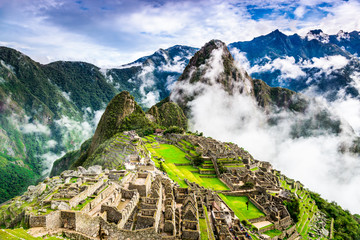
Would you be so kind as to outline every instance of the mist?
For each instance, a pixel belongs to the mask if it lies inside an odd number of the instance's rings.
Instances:
[[[319,97],[311,101],[305,113],[295,113],[288,110],[279,109],[270,115],[266,114],[262,108],[258,107],[255,99],[251,95],[236,93],[231,95],[223,90],[219,84],[210,86],[201,83],[201,91],[198,91],[199,83],[189,85],[186,81],[177,85],[173,88],[186,88],[186,92],[190,93],[197,92],[195,99],[188,103],[190,114],[189,124],[192,131],[200,131],[205,135],[221,141],[232,142],[246,149],[256,159],[272,163],[273,167],[289,177],[300,181],[309,189],[320,194],[324,198],[330,201],[335,201],[344,208],[349,210],[353,213],[359,213],[360,192],[356,190],[360,181],[360,162],[359,157],[348,153],[343,153],[339,151],[340,146],[351,143],[354,136],[354,131],[358,133],[359,127],[357,119],[360,119],[359,101],[345,96],[332,103],[327,102],[324,98]],[[325,108],[330,114],[330,118],[341,121],[341,133],[335,133],[326,129],[315,129],[304,137],[295,138],[291,131],[303,121],[308,120],[315,121],[314,116]],[[221,62],[213,62],[209,71],[214,72],[214,68],[222,69]],[[277,119],[277,125],[267,123],[269,118]]]

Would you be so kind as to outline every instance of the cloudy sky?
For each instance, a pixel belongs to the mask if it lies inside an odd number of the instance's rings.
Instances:
[[[90,62],[100,66],[115,66],[130,62],[142,56],[150,54],[160,48],[165,48],[178,44],[200,47],[212,38],[220,39],[227,43],[238,41],[250,40],[254,37],[279,29],[285,33],[297,33],[304,35],[311,29],[322,28],[324,32],[332,34],[336,33],[341,29],[347,31],[360,30],[360,18],[356,17],[360,11],[360,0],[343,1],[339,0],[304,0],[300,1],[290,0],[237,0],[233,1],[215,0],[194,1],[178,0],[40,0],[33,1],[27,0],[0,0],[0,45],[11,47],[21,51],[38,61],[45,63],[56,60],[80,60]]]

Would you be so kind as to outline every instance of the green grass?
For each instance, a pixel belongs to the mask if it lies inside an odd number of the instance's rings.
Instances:
[[[275,229],[274,230],[270,230],[263,233],[271,237],[272,238],[276,236],[278,236],[282,234],[282,231]]]
[[[222,194],[218,194],[224,201],[234,212],[237,217],[241,220],[253,219],[256,218],[265,216],[265,214],[259,210],[256,206],[249,202],[249,210],[247,210],[246,202],[248,201],[248,197],[244,196],[226,196]]]
[[[252,167],[251,171],[256,171],[260,169],[257,167],[253,168]]]
[[[187,186],[184,180],[185,178],[202,186],[215,190],[230,190],[227,186],[217,178],[201,178],[197,168],[190,165],[184,166],[176,166],[175,163],[179,163],[183,164],[186,163],[190,164],[189,160],[185,158],[185,153],[181,151],[178,147],[172,145],[166,144],[160,144],[160,148],[151,148],[149,145],[147,146],[152,155],[163,158],[165,161],[163,164],[165,170],[170,178],[178,183],[182,187],[187,187]],[[158,161],[154,160],[157,167],[159,167]],[[206,170],[213,170],[211,169],[203,169]],[[191,172],[196,171],[198,172]]]
[[[243,164],[241,165],[224,165],[224,167],[245,167],[245,165]]]
[[[54,236],[48,237],[43,237],[45,238],[39,237],[34,237],[27,233],[26,230],[25,230],[21,228],[16,228],[18,229],[0,229],[0,239],[3,240],[18,240],[22,239],[31,240],[41,240],[43,239],[54,240],[65,239],[63,238],[59,238]]]
[[[73,210],[79,211],[80,210],[86,205],[93,200],[93,198],[87,197],[84,202],[85,203],[80,204],[73,208]]]
[[[201,219],[200,217],[199,221],[200,227],[200,234],[201,232],[200,239],[202,240],[206,240],[210,237],[208,237],[208,233],[207,224],[205,219]]]
[[[166,163],[189,163],[189,160],[185,158],[185,155],[187,155],[183,152],[177,147],[173,145],[167,144],[160,144],[160,148],[154,150],[166,160]]]

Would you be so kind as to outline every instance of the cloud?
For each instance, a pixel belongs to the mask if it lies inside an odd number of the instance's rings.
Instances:
[[[286,57],[278,58],[271,60],[268,57],[268,60],[264,65],[257,64],[251,66],[249,62],[246,57],[246,53],[241,52],[237,49],[233,48],[231,52],[238,63],[238,65],[243,65],[249,74],[259,73],[280,71],[280,75],[276,78],[279,82],[280,86],[287,86],[287,82],[301,78],[306,77],[308,83],[319,78],[323,78],[323,74],[329,75],[335,71],[339,70],[343,68],[348,64],[350,60],[345,57],[340,55],[328,56],[318,58],[314,57],[308,60],[301,59],[297,62],[294,57],[284,56]],[[315,68],[320,70],[315,73],[307,74],[307,70]],[[310,93],[312,89],[306,89],[307,93]],[[264,58],[266,59],[266,55]]]
[[[43,176],[45,176],[49,174],[52,168],[54,161],[60,158],[64,155],[65,155],[65,152],[62,152],[58,154],[54,153],[50,151],[42,155],[38,156],[43,162],[44,171],[42,173]]]
[[[263,72],[268,71],[273,72],[276,70],[280,70],[282,74],[281,74],[280,78],[283,80],[290,79],[288,78],[294,79],[305,76],[306,74],[302,69],[301,65],[297,64],[294,57],[290,57],[286,56],[285,58],[277,58],[270,62],[269,62],[262,66],[260,65],[255,65],[251,68],[250,69],[250,74],[256,72]]]
[[[188,45],[198,47],[211,39],[221,39],[227,42],[242,41],[250,40],[254,37],[269,33],[275,29],[279,29],[286,33],[295,33],[306,34],[310,29],[321,28],[326,32],[334,34],[341,29],[348,31],[360,28],[360,20],[357,16],[360,9],[359,1],[326,1],[228,1],[213,0],[209,1],[143,1],[139,0],[129,1],[83,1],[78,3],[69,1],[31,1],[15,0],[5,2],[1,4],[2,17],[0,23],[2,30],[2,41],[6,46],[15,47],[41,62],[47,62],[57,60],[78,60],[87,61],[102,66],[118,66],[150,53],[159,48],[165,48],[177,44]]]
[[[279,120],[277,126],[270,126],[267,122],[267,117],[257,106],[251,97],[240,95],[230,96],[220,88],[210,87],[190,103],[192,115],[190,121],[192,130],[197,130],[203,132],[205,136],[210,136],[219,140],[233,142],[246,149],[257,159],[271,162],[276,169],[280,170],[289,177],[301,181],[309,189],[320,193],[323,197],[332,201],[336,201],[342,206],[354,212],[358,211],[357,203],[360,199],[359,194],[354,194],[353,189],[357,189],[360,173],[360,163],[356,157],[349,154],[342,154],[337,151],[341,143],[349,141],[348,136],[322,132],[314,132],[312,136],[296,138],[291,138],[291,131],[294,126],[299,123],[299,119],[306,119],[313,116],[315,110],[311,110],[303,116],[295,115],[289,112],[282,112],[275,116]],[[333,189],[337,189],[336,194]]]
[[[44,134],[48,136],[49,136],[51,132],[50,131],[49,127],[40,123],[36,122],[34,123],[27,123],[23,125],[20,126],[21,131],[25,134],[30,134],[35,133],[40,134]]]
[[[203,132],[205,136],[209,136],[222,141],[233,142],[246,149],[257,159],[271,162],[274,167],[289,177],[301,181],[309,189],[319,193],[328,200],[338,202],[341,206],[354,212],[358,211],[357,203],[360,199],[360,194],[354,194],[353,189],[356,189],[360,174],[360,163],[357,156],[339,152],[340,146],[351,144],[354,136],[349,125],[344,121],[340,122],[342,131],[338,133],[331,128],[323,126],[318,117],[323,111],[327,112],[327,121],[340,121],[336,110],[349,111],[342,120],[348,120],[347,117],[352,117],[356,127],[360,127],[357,120],[360,115],[358,109],[353,107],[360,103],[343,102],[339,101],[337,106],[328,102],[323,97],[311,101],[309,106],[303,114],[279,109],[275,112],[265,114],[264,110],[259,108],[254,98],[247,94],[240,94],[236,91],[231,96],[223,89],[221,85],[213,81],[223,71],[220,52],[215,51],[212,56],[200,69],[211,66],[210,69],[206,68],[206,75],[209,79],[208,84],[200,83],[191,84],[186,80],[175,83],[171,100],[179,101],[190,94],[196,97],[187,104],[190,108],[190,116],[189,123],[191,130]],[[287,64],[296,65],[294,59],[283,59],[286,63],[279,61],[272,65],[280,68]],[[340,65],[328,63],[324,69],[336,68]],[[234,57],[240,61],[246,61],[241,54]],[[269,118],[276,120],[277,124],[269,124]],[[317,64],[318,58],[310,64]],[[293,134],[303,131],[307,134]],[[357,111],[356,119],[352,114]],[[321,59],[320,61],[331,61],[328,59]],[[339,189],[336,193],[332,189]]]
[[[296,8],[294,12],[295,16],[298,18],[302,18],[306,12],[306,7],[304,6],[300,6]]]
[[[301,67],[304,68],[317,68],[321,69],[324,73],[328,74],[335,70],[341,69],[347,65],[349,61],[348,59],[340,55],[335,55],[333,56],[328,56],[320,58],[315,58],[317,57],[312,58],[310,62],[307,60],[303,62]]]

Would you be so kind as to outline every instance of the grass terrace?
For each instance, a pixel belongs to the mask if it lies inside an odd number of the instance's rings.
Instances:
[[[46,237],[34,237],[27,233],[26,230],[22,229],[23,228],[18,228],[16,229],[0,229],[0,239],[3,240],[24,240],[22,239],[31,240],[43,240],[41,239],[54,240],[66,239],[68,238],[52,236]]]
[[[223,200],[234,212],[237,217],[241,220],[245,220],[257,218],[265,216],[265,214],[261,211],[253,204],[249,202],[249,209],[248,211],[247,208],[246,202],[248,201],[248,197],[244,196],[227,196],[223,194],[219,194],[219,195]]]
[[[281,181],[281,186],[286,189],[291,191],[291,192],[295,193],[299,196],[300,196],[299,200],[300,204],[300,211],[299,220],[296,224],[296,228],[299,233],[303,238],[304,239],[313,239],[308,236],[308,234],[310,231],[309,226],[311,222],[313,219],[314,214],[318,211],[318,208],[314,202],[311,198],[309,194],[306,190],[298,190],[293,188],[284,180]]]
[[[272,238],[276,236],[280,236],[282,233],[282,231],[275,229],[274,230],[270,230],[263,233],[265,234]]]
[[[184,157],[187,155],[177,147],[173,145],[167,144],[160,144],[159,148],[153,148],[148,145],[148,150],[152,152],[153,159],[157,167],[159,167],[159,158],[164,159],[163,165],[165,170],[168,174],[170,178],[177,182],[181,187],[187,187],[187,186],[184,180],[185,178],[202,186],[215,190],[229,190],[229,188],[213,174],[207,175],[202,175],[199,173],[199,169],[192,166],[190,161]],[[189,165],[179,166],[174,164],[187,164]],[[214,169],[202,169],[209,172]],[[210,176],[213,178],[204,178],[201,176]]]

